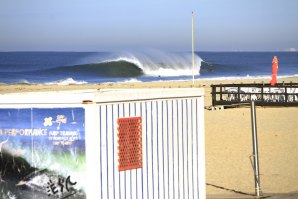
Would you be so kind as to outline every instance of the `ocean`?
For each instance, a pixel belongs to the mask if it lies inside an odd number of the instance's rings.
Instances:
[[[13,84],[17,83],[26,84],[58,84],[62,85],[111,82],[139,82],[188,80],[192,79],[192,57],[191,52],[176,52],[149,51],[145,52],[124,52],[120,53],[108,52],[0,52],[0,83]],[[278,56],[279,66],[278,77],[289,77],[298,75],[298,52],[195,52],[195,68],[194,73],[196,79],[225,79],[258,78],[269,78],[271,75],[271,63],[274,56]]]

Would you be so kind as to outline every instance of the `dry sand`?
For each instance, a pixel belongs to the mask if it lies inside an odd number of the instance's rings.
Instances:
[[[205,127],[206,149],[206,179],[207,183],[233,190],[249,193],[254,193],[254,183],[253,170],[249,158],[252,154],[251,116],[249,107],[237,108],[212,111],[205,110]],[[280,107],[276,108],[268,107],[257,107],[257,121],[259,144],[259,153],[261,180],[261,185],[263,193],[284,193],[298,191],[298,107]],[[54,85],[12,85],[0,84],[0,93],[23,92],[31,92],[55,90],[95,89],[110,88],[177,88],[192,87],[192,81],[176,81],[178,82],[124,83],[105,83],[99,84],[77,85],[60,86]],[[197,80],[194,87],[200,87],[205,88],[205,106],[211,105],[210,84],[229,83],[238,83],[269,82],[269,78],[262,80],[241,80],[225,81],[219,80],[215,81]],[[208,185],[207,188],[207,195],[213,195],[213,196],[232,193],[231,192]],[[278,80],[288,82],[298,82],[298,78],[287,78]]]

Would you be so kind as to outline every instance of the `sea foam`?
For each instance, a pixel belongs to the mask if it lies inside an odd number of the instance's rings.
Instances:
[[[62,86],[74,84],[75,86],[75,84],[77,85],[86,84],[89,82],[83,81],[77,81],[72,78],[67,78],[65,79],[64,79],[56,81],[46,83],[44,84],[51,85],[62,85]]]

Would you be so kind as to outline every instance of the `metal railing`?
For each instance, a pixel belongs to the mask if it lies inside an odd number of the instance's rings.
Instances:
[[[236,105],[247,104],[251,102],[251,101],[255,101],[256,105],[265,106],[298,106],[298,83],[294,83],[280,83],[273,86],[269,84],[227,84],[211,85],[212,90],[211,95],[212,93],[212,106],[223,105]]]

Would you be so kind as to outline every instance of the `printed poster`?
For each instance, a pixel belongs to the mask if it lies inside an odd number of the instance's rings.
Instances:
[[[26,108],[18,109],[2,108],[0,111],[0,198],[5,199],[45,199],[58,198],[81,199],[86,198],[84,183],[85,175],[85,110],[82,108]]]

